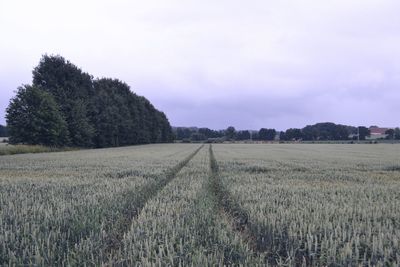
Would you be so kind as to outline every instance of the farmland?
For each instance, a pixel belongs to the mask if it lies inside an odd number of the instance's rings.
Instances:
[[[0,156],[0,265],[38,265],[43,266],[90,265],[144,266],[159,265],[251,265],[311,266],[332,265],[375,266],[400,265],[400,146],[385,144],[217,144],[210,145],[189,144],[158,144],[154,145],[49,153]]]

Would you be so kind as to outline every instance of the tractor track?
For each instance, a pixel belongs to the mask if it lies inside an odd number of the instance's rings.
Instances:
[[[133,221],[138,217],[141,211],[149,200],[151,200],[159,192],[172,181],[173,181],[176,176],[205,145],[202,145],[180,162],[165,172],[165,178],[155,182],[145,185],[138,191],[125,191],[125,198],[129,201],[125,201],[124,216],[115,223],[115,227],[112,227],[107,233],[106,241],[104,242],[105,246],[103,250],[107,254],[112,256],[112,254],[120,249],[123,245],[122,240],[124,235]]]
[[[265,255],[264,262],[271,265],[276,265],[278,260],[286,259],[287,255],[287,248],[289,243],[297,241],[291,239],[288,235],[288,231],[286,230],[279,234],[279,238],[274,232],[271,226],[258,224],[251,221],[246,210],[241,207],[237,201],[223,184],[221,180],[218,163],[214,155],[211,143],[209,149],[210,168],[209,183],[209,190],[213,195],[222,217],[225,217],[228,221],[232,230],[240,235],[247,244],[250,249],[256,254],[260,254]],[[296,266],[309,265],[312,263],[305,253],[299,250],[294,258]]]

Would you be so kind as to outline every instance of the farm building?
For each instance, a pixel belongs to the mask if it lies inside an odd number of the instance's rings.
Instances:
[[[384,133],[391,128],[383,128],[375,126],[372,126],[369,128],[370,132],[370,136],[366,139],[383,139],[387,137],[387,134]]]

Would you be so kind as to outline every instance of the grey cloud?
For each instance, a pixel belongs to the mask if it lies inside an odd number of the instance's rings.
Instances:
[[[331,1],[297,0],[266,1],[256,0],[244,2],[236,0],[208,1],[161,1],[157,0],[141,1],[56,1],[44,0],[34,1],[22,0],[18,1],[1,1],[0,6],[0,31],[2,35],[0,46],[0,123],[4,123],[4,109],[17,86],[30,82],[32,69],[38,62],[42,53],[59,53],[96,77],[115,77],[127,82],[135,92],[148,98],[169,117],[172,125],[194,125],[222,128],[232,124],[237,128],[275,127],[280,129],[302,126],[320,121],[332,121],[340,123],[391,126],[399,125],[397,104],[400,97],[400,41],[398,25],[400,25],[400,2],[393,0],[341,0]]]

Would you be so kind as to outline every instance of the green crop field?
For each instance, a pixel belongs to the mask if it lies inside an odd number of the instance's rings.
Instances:
[[[130,147],[48,153],[9,155],[0,156],[0,266],[208,266],[222,265],[317,266],[400,266],[400,145],[377,144],[158,144]]]

